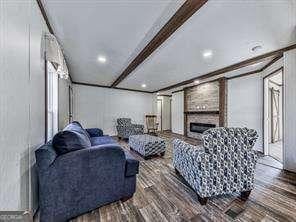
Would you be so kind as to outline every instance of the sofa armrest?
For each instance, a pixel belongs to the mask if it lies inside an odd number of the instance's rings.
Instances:
[[[46,144],[44,145],[43,145],[35,151],[36,163],[39,172],[40,171],[46,171],[54,162],[58,155],[57,154],[55,150],[52,146],[53,145]]]
[[[109,144],[107,145],[103,145],[93,146],[90,148],[83,149],[76,151],[70,152],[66,154],[62,155],[59,156],[56,160],[51,166],[52,169],[57,168],[60,170],[58,171],[65,170],[74,170],[83,165],[86,165],[92,167],[100,167],[100,166],[99,162],[105,162],[103,161],[108,160],[107,162],[112,165],[112,161],[125,161],[125,157],[124,152],[121,147],[115,144]],[[88,160],[88,163],[84,162]]]
[[[115,144],[111,144],[109,145],[101,145],[72,152],[58,156],[45,172],[43,172],[40,179],[46,181],[48,187],[61,189],[61,193],[63,189],[67,190],[69,185],[80,187],[79,183],[82,183],[86,186],[98,186],[98,184],[107,183],[120,183],[124,178],[126,161],[124,152],[121,147]]]
[[[126,162],[125,176],[127,177],[132,176],[136,176],[134,175],[138,174],[139,170],[139,161],[134,158],[131,154],[126,151],[123,152],[125,152]]]
[[[96,137],[103,136],[103,130],[99,128],[89,128],[85,129],[91,138],[92,137]]]

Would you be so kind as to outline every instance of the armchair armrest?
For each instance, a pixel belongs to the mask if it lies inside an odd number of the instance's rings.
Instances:
[[[133,127],[138,128],[142,128],[140,129],[144,128],[144,125],[140,124],[132,124]]]
[[[209,158],[209,156],[204,152],[204,148],[201,146],[195,146],[185,142],[179,139],[175,139],[173,142],[173,163],[174,167],[181,171],[184,165],[193,166],[196,170],[197,174],[202,174],[207,166],[205,164],[205,159]]]
[[[86,129],[86,130],[90,137],[96,137],[103,136],[103,130],[98,128],[90,128]]]

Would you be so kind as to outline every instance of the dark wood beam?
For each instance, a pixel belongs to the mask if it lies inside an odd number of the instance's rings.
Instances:
[[[170,90],[171,89],[185,85],[192,83],[196,80],[201,80],[216,76],[225,73],[232,71],[251,65],[259,62],[267,58],[274,56],[278,57],[277,58],[282,56],[284,52],[291,50],[296,48],[296,44],[294,44],[287,47],[260,55],[246,60],[240,62],[223,68],[206,74],[177,83],[160,89],[153,92]]]
[[[179,92],[184,91],[184,89],[180,89],[180,90],[173,91],[172,94],[174,93],[178,93]]]
[[[160,95],[156,95],[158,96],[171,97],[172,97],[172,95],[162,94],[158,94]]]
[[[133,89],[122,88],[120,87],[115,87],[111,88],[110,86],[95,84],[90,83],[78,82],[73,81],[72,83],[74,84],[88,86],[94,87],[98,87],[112,89],[124,90],[129,91],[135,92],[148,93],[152,94],[153,92],[146,91]]]
[[[283,53],[281,53],[281,54],[273,59],[262,68],[261,71],[265,70],[267,68],[283,57]]]
[[[260,73],[262,70],[263,69],[258,69],[253,71],[252,71],[240,74],[240,75],[233,76],[231,77],[227,77],[227,80],[229,80],[237,78],[243,77],[254,74]]]
[[[263,71],[270,66],[283,57],[283,54],[279,55],[281,56],[278,56],[273,59],[268,63],[260,69],[259,69],[252,71],[241,74],[236,76],[226,78],[229,80],[242,77],[250,75],[259,73]]]
[[[187,0],[177,11],[170,19],[161,29],[154,37],[136,57],[120,75],[112,84],[111,87],[115,87],[129,75],[147,58],[164,42],[181,26],[197,11],[209,0]]]

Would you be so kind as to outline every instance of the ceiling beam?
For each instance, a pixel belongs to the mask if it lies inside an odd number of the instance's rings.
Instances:
[[[281,53],[281,54],[273,59],[263,67],[262,67],[261,71],[263,71],[270,66],[283,57],[283,53]]]
[[[111,88],[110,86],[102,85],[90,83],[79,82],[73,81],[72,83],[74,84],[88,86],[95,87],[106,88],[111,89],[115,89],[129,91],[135,92],[146,93],[152,94],[152,92],[148,91],[141,90],[131,89],[126,88],[116,87]]]
[[[229,80],[243,77],[254,74],[260,73],[262,70],[263,69],[260,69],[256,70],[244,73],[239,75],[228,77],[225,79]]]
[[[187,0],[177,11],[170,19],[153,38],[145,47],[134,59],[120,75],[112,84],[111,87],[115,87],[129,75],[147,58],[164,42],[181,26],[197,11],[209,0]]]
[[[232,65],[210,72],[206,74],[177,83],[160,89],[152,92],[156,92],[169,90],[174,88],[193,83],[196,80],[201,80],[205,79],[219,75],[245,67],[250,65],[255,64],[267,58],[274,56],[276,56],[268,65],[266,68],[282,57],[283,53],[290,50],[295,49],[296,49],[296,44],[292,44],[292,45],[270,52],[251,58]]]

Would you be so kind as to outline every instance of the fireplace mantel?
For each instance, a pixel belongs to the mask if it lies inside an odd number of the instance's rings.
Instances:
[[[193,114],[217,114],[218,116],[219,112],[220,111],[187,111],[183,113],[186,114],[190,114],[188,115]]]

